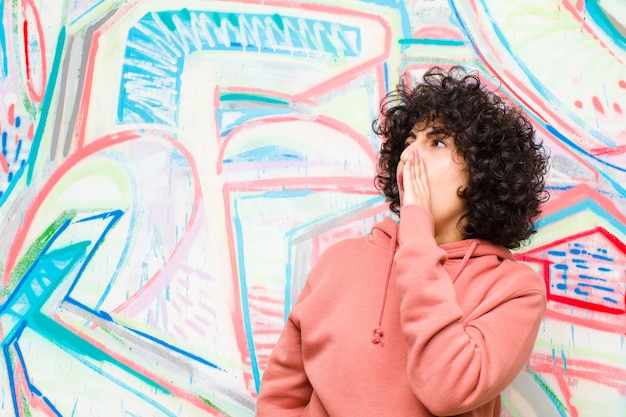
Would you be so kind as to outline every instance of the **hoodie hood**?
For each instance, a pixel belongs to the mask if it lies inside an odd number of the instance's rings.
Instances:
[[[399,224],[393,219],[388,217],[374,226],[369,239],[372,244],[379,246],[388,250],[388,256],[386,272],[385,276],[383,280],[383,284],[377,322],[374,328],[374,335],[370,342],[377,344],[381,342],[383,335],[382,322],[387,296],[388,289],[391,278],[391,273],[398,244]],[[478,239],[467,239],[448,243],[438,246],[446,251],[448,260],[460,259],[461,263],[454,274],[450,279],[454,282],[463,271],[470,259],[488,255],[494,255],[501,259],[514,259],[512,253],[506,248],[502,246],[493,244],[487,241]]]

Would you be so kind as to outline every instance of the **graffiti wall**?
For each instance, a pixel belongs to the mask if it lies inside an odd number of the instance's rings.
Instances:
[[[403,77],[418,77],[429,65],[461,65],[476,71],[529,115],[553,158],[548,183],[551,197],[539,221],[539,233],[516,255],[544,277],[550,301],[529,365],[504,395],[504,416],[617,417],[626,414],[626,87],[626,3],[620,0],[352,0],[262,1],[160,0],[150,1],[76,0],[3,0],[0,33],[0,275],[0,330],[2,348],[0,416],[253,416],[259,384],[269,354],[310,267],[325,248],[339,239],[368,233],[370,226],[388,213],[373,183],[379,139],[370,131],[381,97]]]

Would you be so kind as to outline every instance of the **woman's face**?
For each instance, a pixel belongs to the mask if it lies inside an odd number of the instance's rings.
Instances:
[[[437,125],[424,128],[417,124],[406,139],[405,148],[401,155],[396,171],[401,205],[405,191],[402,172],[409,156],[416,149],[424,163],[430,192],[430,206],[435,225],[435,238],[439,244],[463,239],[462,233],[459,229],[459,221],[467,210],[465,201],[458,195],[458,191],[464,189],[468,183],[468,177],[465,163],[457,153],[452,137],[442,135],[438,130]]]

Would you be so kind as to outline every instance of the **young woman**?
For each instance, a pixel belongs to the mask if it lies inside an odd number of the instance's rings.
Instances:
[[[457,66],[447,71],[436,67],[429,70],[414,89],[402,84],[382,101],[380,117],[373,122],[374,131],[383,137],[376,185],[388,198],[391,211],[399,215],[399,223],[388,217],[374,227],[370,236],[342,241],[325,252],[311,272],[265,370],[257,403],[257,417],[308,416],[358,417],[373,416],[412,417],[425,416],[501,416],[500,393],[521,370],[530,355],[545,308],[545,284],[528,266],[516,262],[509,249],[517,248],[534,233],[534,220],[547,196],[543,188],[548,159],[540,143],[535,140],[533,127],[523,115],[481,84],[479,78]]]

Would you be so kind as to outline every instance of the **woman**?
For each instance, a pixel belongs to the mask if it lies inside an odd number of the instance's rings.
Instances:
[[[523,115],[481,84],[479,78],[456,66],[448,71],[435,67],[426,72],[421,83],[412,89],[402,84],[382,101],[380,117],[373,122],[374,131],[383,137],[376,183],[389,202],[391,211],[399,215],[399,223],[389,217],[374,227],[370,236],[342,241],[325,252],[311,272],[265,370],[257,403],[257,417],[306,416],[481,416],[500,417],[500,392],[515,378],[530,355],[545,308],[545,286],[539,276],[527,266],[516,262],[509,249],[517,248],[535,232],[533,222],[547,196],[543,188],[548,159],[540,143],[535,140],[533,127]]]

